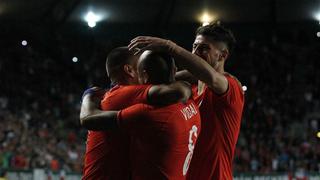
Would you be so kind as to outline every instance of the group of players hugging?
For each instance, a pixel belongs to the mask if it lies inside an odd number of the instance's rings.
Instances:
[[[197,29],[191,53],[170,40],[146,36],[140,36],[131,40],[129,45],[113,49],[107,56],[106,68],[112,87],[107,90],[97,87],[90,88],[84,92],[82,99],[80,118],[81,125],[88,130],[86,150],[84,161],[83,180],[159,180],[165,179],[174,180],[232,180],[232,164],[235,148],[239,133],[244,102],[244,94],[241,83],[235,77],[224,70],[225,62],[231,54],[235,44],[235,39],[231,31],[218,24],[211,24]],[[177,72],[176,62],[181,70]]]

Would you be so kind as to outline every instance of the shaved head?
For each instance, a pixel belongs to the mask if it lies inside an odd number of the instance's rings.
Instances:
[[[144,51],[141,55],[138,61],[138,65],[137,66],[139,77],[140,83],[157,84],[167,84],[173,82],[176,69],[175,63],[173,58],[169,55],[168,54],[149,51]]]

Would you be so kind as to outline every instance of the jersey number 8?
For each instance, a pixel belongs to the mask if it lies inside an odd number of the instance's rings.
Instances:
[[[197,138],[197,133],[198,129],[194,124],[189,132],[189,142],[188,147],[189,151],[186,157],[183,167],[183,175],[185,176],[187,173],[192,157],[194,150],[195,145],[195,141],[192,140]],[[196,138],[193,138],[194,137]]]

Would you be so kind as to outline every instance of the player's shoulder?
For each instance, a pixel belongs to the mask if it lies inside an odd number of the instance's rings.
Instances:
[[[130,97],[130,93],[127,93],[131,91],[132,93],[132,90],[128,89],[129,88],[125,85],[117,85],[108,90],[103,97],[102,101],[101,102],[102,105],[110,104],[112,101],[113,105],[115,103],[119,103],[126,100],[128,99],[125,99]]]
[[[133,93],[137,91],[142,91],[148,88],[151,85],[118,85],[109,90],[108,94],[110,95],[115,94],[119,94],[126,95],[126,93]]]
[[[174,109],[172,114],[170,117],[174,119],[181,118],[185,120],[200,120],[200,113],[199,108],[195,102],[195,101],[191,99],[184,103],[181,103],[177,104],[176,108]]]
[[[123,89],[136,89],[146,87],[149,85],[143,85],[135,84],[133,85],[125,85],[119,86]]]
[[[180,103],[183,104],[184,106],[195,105],[196,105],[196,103],[194,99],[190,99],[186,102],[184,103]]]
[[[168,110],[170,107],[170,110],[175,111],[187,108],[187,109],[190,108],[193,110],[197,110],[198,112],[198,106],[195,100],[191,98],[192,99],[190,99],[185,102],[179,102],[175,104],[173,104],[169,106],[168,105]]]
[[[242,84],[238,78],[231,74],[227,72],[224,73],[225,76],[228,80],[230,84],[234,84],[235,85],[239,88],[242,93],[244,93],[242,88]],[[230,83],[230,82],[234,82],[235,83]]]
[[[240,88],[241,86],[242,88],[242,84],[238,78],[231,74],[227,72],[225,72],[224,75],[228,80],[231,79],[229,80],[233,80],[237,82]]]
[[[145,106],[145,109],[149,111],[151,116],[156,116],[167,117],[174,113],[183,106],[184,103],[178,102],[176,103],[164,106],[153,106],[151,105]]]

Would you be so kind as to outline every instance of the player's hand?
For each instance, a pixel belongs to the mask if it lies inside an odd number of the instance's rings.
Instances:
[[[132,40],[128,46],[128,47],[130,51],[135,51],[135,55],[146,50],[150,50],[159,52],[163,52],[171,54],[174,49],[176,45],[172,41],[155,37],[145,36],[138,36]]]

